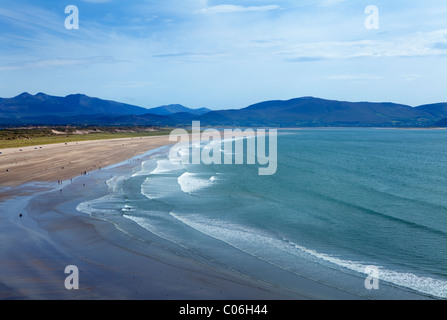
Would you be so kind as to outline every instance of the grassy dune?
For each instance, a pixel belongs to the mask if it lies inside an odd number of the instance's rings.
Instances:
[[[74,133],[77,131],[70,128],[62,133],[58,130],[56,134],[54,129],[46,128],[22,128],[18,129],[6,129],[0,130],[0,149],[8,148],[32,146],[59,143],[84,141],[91,140],[113,139],[122,138],[135,138],[170,134],[171,129],[161,129],[153,131],[149,131],[139,128],[138,129],[132,128],[123,129],[121,128],[107,128],[107,131],[101,130],[94,130],[84,131],[84,133]]]

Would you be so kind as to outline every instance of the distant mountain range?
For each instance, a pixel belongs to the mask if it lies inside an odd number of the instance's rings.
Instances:
[[[215,126],[222,123],[244,126],[278,126],[282,127],[309,126],[377,126],[404,127],[415,126],[419,127],[432,126],[438,121],[447,116],[447,104],[438,104],[413,107],[406,105],[391,103],[351,102],[327,100],[311,97],[304,97],[283,101],[268,101],[255,104],[239,110],[226,110],[210,112],[202,116],[201,121]]]
[[[167,105],[149,109],[133,105],[95,98],[90,97],[82,94],[75,94],[64,97],[51,96],[44,93],[40,93],[33,95],[26,92],[12,98],[0,98],[0,125],[26,125],[45,124],[52,125],[59,124],[63,125],[67,124],[82,125],[130,125],[134,123],[141,125],[174,125],[178,120],[173,119],[188,119],[212,111],[206,108],[193,109],[177,104]]]
[[[298,98],[285,101],[279,100],[261,102],[241,109],[211,111],[207,108],[195,109],[188,108],[178,104],[167,105],[149,109],[137,106],[75,94],[64,97],[51,96],[41,93],[34,95],[23,93],[13,98],[0,98],[0,126],[29,125],[135,125],[170,126],[191,125],[191,121],[198,120],[204,125],[217,126],[226,126],[287,127],[345,126],[360,127],[416,127],[447,126],[447,103],[441,103],[412,107],[407,105],[391,103],[351,102],[327,100],[311,97]]]
[[[147,109],[148,113],[159,115],[171,115],[177,113],[189,113],[195,115],[201,115],[210,112],[211,110],[207,108],[191,109],[179,104],[170,104],[172,105],[167,105],[149,109]]]
[[[64,97],[60,97],[52,96],[41,93],[34,95],[25,92],[13,98],[8,98],[0,99],[0,118],[14,118],[18,119],[25,118],[33,118],[45,116],[70,117],[82,115],[103,114],[113,115],[132,114],[138,115],[147,113],[147,109],[131,105],[89,97],[81,94],[75,94]]]

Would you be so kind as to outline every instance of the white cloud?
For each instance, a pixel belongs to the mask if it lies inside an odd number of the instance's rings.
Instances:
[[[21,28],[28,30],[43,30],[47,31],[60,32],[64,31],[64,27],[59,23],[55,22],[60,18],[57,14],[48,10],[40,9],[39,7],[31,6],[27,6],[25,5],[20,7],[16,6],[8,9],[0,8],[0,21],[3,20],[12,25]]]
[[[302,59],[311,60],[338,59],[359,58],[363,57],[367,58],[396,57],[426,57],[447,55],[447,47],[439,44],[447,44],[447,29],[428,32],[419,32],[414,34],[391,40],[369,40],[329,42],[304,43],[287,47],[277,53],[285,57],[290,61],[300,61]]]
[[[48,88],[57,88],[61,91],[89,92],[106,97],[131,96],[143,103],[165,104],[167,98],[195,105],[210,103],[222,106],[244,106],[248,100],[300,95],[330,95],[337,90],[343,95],[359,97],[364,92],[342,87],[346,80],[354,85],[370,80],[378,89],[385,88],[384,95],[391,91],[386,88],[395,82],[404,89],[394,91],[397,97],[407,87],[421,84],[427,97],[430,93],[435,99],[446,91],[441,87],[447,54],[447,29],[444,22],[447,5],[439,5],[431,1],[411,4],[389,4],[381,10],[383,24],[379,33],[364,29],[364,5],[354,5],[354,0],[285,0],[280,2],[272,0],[217,1],[195,0],[141,0],[131,1],[83,0],[77,2],[101,7],[105,10],[81,11],[81,29],[68,31],[64,26],[64,6],[56,8],[47,1],[25,0],[19,5],[15,0],[2,0],[0,11],[2,34],[0,38],[0,64],[2,91],[6,93],[28,90],[44,91]],[[426,99],[414,89],[410,94],[401,95],[406,99]],[[328,82],[328,86],[318,86],[309,79]],[[63,81],[59,80],[68,71],[70,75]],[[253,14],[257,19],[246,19]],[[417,61],[405,57],[418,57]]]
[[[262,12],[274,10],[281,8],[277,5],[255,6],[251,6],[229,5],[217,5],[215,6],[208,7],[200,10],[197,12],[201,13],[208,14],[231,13],[244,12]]]

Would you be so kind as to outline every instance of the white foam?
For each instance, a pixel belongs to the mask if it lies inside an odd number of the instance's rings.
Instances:
[[[193,193],[208,187],[212,185],[214,180],[216,179],[214,176],[210,177],[207,175],[196,173],[186,172],[179,176],[177,180],[180,186],[182,191],[186,193]]]
[[[117,199],[112,195],[107,195],[96,199],[80,203],[77,205],[76,210],[87,214],[91,216],[106,215],[114,215],[119,214],[122,208],[122,200]]]
[[[262,231],[240,225],[217,220],[204,218],[198,215],[181,216],[171,211],[170,215],[181,222],[198,231],[209,236],[222,241],[240,250],[260,258],[262,258],[267,250],[278,249],[278,242],[269,235]]]
[[[181,159],[188,157],[189,157],[190,152],[189,149],[190,148],[183,148],[185,149],[180,149],[178,152],[179,155]]]
[[[179,170],[184,170],[181,162],[169,159],[163,159],[157,161],[157,167],[149,173],[152,174],[165,174],[173,172]]]
[[[165,228],[161,226],[153,219],[142,217],[125,214],[122,216],[133,221],[139,225],[153,234],[161,238],[172,242],[182,247],[186,248],[186,247],[183,241],[179,241],[175,236],[176,235],[169,232],[165,232]],[[165,217],[166,212],[161,212],[151,211],[149,216],[161,217]]]
[[[379,272],[379,279],[399,286],[408,288],[427,294],[443,298],[447,298],[447,281],[428,277],[420,276],[406,272],[399,272],[378,266]],[[317,252],[298,245],[285,239],[285,241],[293,245],[294,247],[315,257],[359,273],[365,273],[365,269],[367,265],[355,261],[345,260],[329,255]]]
[[[141,163],[141,170],[137,172],[132,175],[133,177],[138,176],[146,176],[148,175],[155,170],[154,168],[156,165],[154,160],[146,160]]]
[[[121,188],[121,183],[127,178],[124,176],[114,176],[106,181],[106,183],[110,191],[116,192],[117,191]]]
[[[181,216],[172,212],[169,214],[176,219],[202,233],[214,238],[222,241],[240,250],[282,268],[275,259],[277,255],[278,251],[302,258],[306,256],[322,261],[366,275],[365,270],[370,263],[366,264],[361,262],[343,259],[303,247],[286,239],[280,239],[264,231],[218,220],[208,219],[198,215]],[[379,279],[399,286],[404,287],[423,293],[442,298],[447,298],[447,281],[424,276],[420,276],[407,272],[400,272],[377,266],[379,270]]]
[[[127,205],[127,204],[120,210],[123,212],[135,212],[136,210],[137,209],[133,206]]]
[[[166,237],[166,235],[160,232],[160,228],[155,226],[151,223],[150,224],[150,219],[125,214],[122,216],[133,221],[150,232],[154,234],[167,240],[171,240]]]
[[[180,191],[177,182],[177,177],[163,176],[150,176],[145,180],[141,186],[141,193],[145,196],[150,199],[160,199],[170,195],[174,192]]]

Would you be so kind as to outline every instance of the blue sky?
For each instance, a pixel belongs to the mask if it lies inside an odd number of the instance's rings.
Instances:
[[[193,108],[206,107],[213,109],[240,108],[259,101],[307,96],[353,101],[390,101],[414,106],[426,103],[447,101],[447,2],[443,0],[416,1],[412,0],[294,0],[245,0],[241,1],[223,0],[66,0],[2,0],[0,4],[0,97],[11,97],[26,91],[33,94],[40,92],[62,96],[77,93],[149,107],[177,103]],[[78,30],[67,30],[64,25],[66,5],[76,5],[79,9],[80,26]],[[365,7],[375,4],[379,9],[379,30],[365,29]]]

